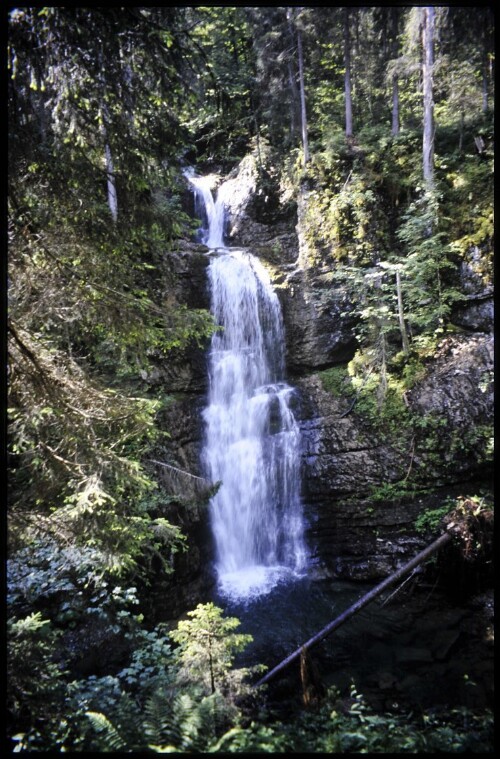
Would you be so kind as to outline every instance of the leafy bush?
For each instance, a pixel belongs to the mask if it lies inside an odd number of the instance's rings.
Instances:
[[[454,502],[447,498],[447,502],[439,508],[426,510],[415,519],[415,529],[419,532],[427,534],[428,533],[436,533],[442,525],[442,521],[446,515],[452,511],[455,506]]]

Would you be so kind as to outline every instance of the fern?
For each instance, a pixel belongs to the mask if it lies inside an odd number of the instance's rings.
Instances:
[[[199,699],[196,693],[179,693],[174,697],[164,691],[151,694],[144,707],[145,717],[142,724],[144,738],[150,749],[159,752],[202,752],[209,748],[223,729],[227,729],[227,705],[224,709],[224,702],[220,694],[215,694]]]
[[[164,691],[157,691],[150,696],[144,707],[145,715],[142,727],[146,741],[150,747],[154,746],[155,750],[163,750],[196,751],[201,749],[200,742],[204,739],[202,729],[204,723],[201,706],[189,693],[181,693],[172,698],[172,694],[168,694]]]
[[[124,750],[127,744],[116,728],[105,715],[99,712],[87,711],[86,714],[99,737],[103,745],[103,751],[115,751]]]
[[[173,707],[173,713],[178,733],[178,744],[180,749],[188,750],[199,749],[199,733],[202,722],[199,711],[199,706],[188,693],[181,693],[175,700]]]
[[[159,745],[175,741],[176,735],[176,728],[172,714],[171,699],[164,690],[159,690],[154,692],[147,700],[144,707],[145,717],[143,723],[143,729],[146,740],[150,743]]]

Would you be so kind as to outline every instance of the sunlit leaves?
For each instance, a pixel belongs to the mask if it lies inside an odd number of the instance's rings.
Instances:
[[[198,605],[196,609],[188,613],[189,619],[178,622],[177,629],[171,632],[171,638],[181,646],[179,658],[184,668],[184,676],[192,680],[203,681],[208,693],[218,690],[226,691],[230,682],[229,673],[236,653],[243,650],[252,639],[251,635],[231,632],[241,624],[237,618],[223,616],[223,610],[212,603]]]

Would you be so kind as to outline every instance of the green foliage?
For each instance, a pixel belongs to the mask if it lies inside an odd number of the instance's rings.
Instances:
[[[400,480],[402,481],[391,483],[384,483],[372,488],[369,495],[370,501],[377,502],[397,502],[402,499],[415,498],[419,491],[416,485],[406,480]]]
[[[90,676],[83,680],[68,682],[66,674],[52,664],[54,636],[48,637],[49,622],[37,614],[15,622],[9,629],[12,675],[9,703],[14,715],[19,712],[20,723],[27,722],[31,726],[15,738],[22,750],[68,750],[115,751],[119,750],[202,751],[210,749],[240,716],[234,702],[236,696],[245,691],[236,684],[242,673],[230,673],[232,656],[246,644],[249,636],[229,634],[239,622],[233,619],[222,620],[222,610],[212,606],[202,614],[201,606],[193,613],[195,630],[180,626],[180,637],[187,635],[191,643],[183,644],[181,654],[173,649],[170,639],[178,638],[173,630],[169,635],[162,625],[148,632],[137,625],[129,626],[124,616],[117,616],[121,631],[133,646],[129,663],[114,675]],[[210,649],[217,686],[224,686],[225,694],[218,690],[208,693],[204,670],[193,668],[187,683],[183,673],[188,649],[192,652],[202,632],[195,621],[207,620],[212,631]],[[106,599],[106,583],[100,583],[101,594],[93,592],[102,612],[110,601]],[[135,597],[132,589],[124,593],[116,587],[112,596],[121,596],[128,602]],[[42,664],[47,676],[40,681],[39,671]],[[33,722],[45,707],[44,719]]]
[[[100,561],[117,574],[145,565],[155,554],[169,571],[173,554],[182,545],[182,535],[166,516],[167,493],[163,500],[142,462],[159,436],[157,416],[163,402],[145,393],[143,381],[157,356],[204,342],[214,330],[210,314],[176,302],[169,250],[191,224],[181,205],[179,169],[173,165],[187,138],[172,107],[185,108],[186,94],[179,14],[175,9],[132,9],[124,15],[112,9],[31,8],[13,10],[9,16],[9,135],[9,395],[10,537],[13,550],[40,534],[96,550]],[[112,179],[117,197],[117,219],[107,193]]]
[[[403,434],[409,430],[409,413],[403,398],[403,389],[400,382],[391,376],[387,377],[385,390],[382,396],[380,392],[381,384],[384,380],[378,375],[373,374],[366,380],[353,376],[353,382],[359,389],[359,396],[356,406],[356,412],[373,425],[380,425],[381,429],[394,437],[396,433]]]
[[[406,318],[416,328],[433,329],[441,332],[450,315],[452,304],[464,296],[456,289],[446,284],[446,276],[449,270],[453,269],[453,264],[448,255],[449,251],[445,243],[446,236],[440,229],[438,198],[434,194],[427,192],[409,208],[398,231],[398,237],[405,249],[406,256],[402,262],[404,277],[404,291],[407,303]]]
[[[213,693],[217,690],[225,694],[231,694],[241,687],[241,682],[250,670],[231,670],[235,655],[243,650],[253,640],[251,635],[231,632],[241,624],[237,618],[223,616],[223,611],[212,603],[198,605],[196,609],[187,613],[190,619],[179,622],[176,630],[172,631],[171,637],[180,647],[178,656],[182,667],[181,676],[188,682],[193,680],[203,683],[206,693]]]
[[[45,308],[49,299],[56,300],[56,279],[45,291],[41,280],[41,298],[29,301],[30,286],[22,296],[26,270],[18,277],[19,270],[13,269],[9,355],[11,373],[9,391],[9,427],[12,470],[11,487],[11,536],[17,540],[29,521],[34,529],[48,530],[60,535],[76,534],[81,542],[90,541],[107,548],[116,561],[134,562],[141,551],[140,544],[150,529],[152,518],[134,507],[156,486],[143,470],[140,460],[158,435],[156,416],[161,404],[154,399],[129,395],[126,391],[109,388],[90,374],[88,366],[84,366],[62,345],[58,327]],[[60,313],[71,306],[63,304],[67,290],[57,290],[58,309]],[[79,300],[79,309],[84,309],[84,301]]]
[[[310,170],[319,186],[308,193],[301,224],[308,248],[317,251],[316,255],[335,261],[363,266],[370,265],[380,257],[380,250],[388,243],[387,217],[383,210],[383,196],[377,192],[380,179],[376,165],[372,165],[366,156],[362,159],[354,159],[350,156],[343,157],[341,153],[326,151],[313,158]]]
[[[346,412],[350,408],[347,401],[355,402],[352,408],[354,412],[370,425],[392,436],[410,431],[410,415],[403,398],[404,386],[395,376],[374,371],[372,355],[359,351],[347,366],[332,367],[319,373],[324,389],[336,396],[346,398]]]
[[[493,449],[493,431],[491,425],[477,425],[469,430],[458,429],[448,430],[449,425],[446,418],[436,412],[432,412],[424,416],[412,415],[412,421],[416,450],[420,451],[427,464],[444,472],[451,472],[455,471],[457,459],[468,458],[474,460],[480,466],[491,464]]]
[[[446,515],[452,511],[455,506],[454,500],[447,500],[447,502],[442,506],[436,509],[429,509],[419,515],[415,521],[415,529],[419,532],[427,534],[428,533],[436,533],[442,524],[442,521]]]
[[[214,751],[219,743],[216,739],[218,730],[216,716],[223,708],[223,701],[219,693],[202,697],[186,692],[164,691],[158,690],[153,693],[143,705],[143,714],[134,713],[125,730],[122,715],[124,711],[123,703],[118,708],[114,722],[101,712],[88,711],[84,715],[89,719],[92,729],[89,735],[89,745],[95,751],[153,751],[159,753],[185,753]],[[130,724],[136,725],[134,734],[130,735]]]
[[[426,534],[434,534],[442,527],[447,516],[452,514],[456,517],[461,518],[476,517],[483,512],[493,508],[493,504],[489,496],[481,495],[473,495],[471,496],[459,496],[455,498],[451,497],[446,498],[442,506],[435,509],[429,509],[420,514],[415,521],[415,527],[417,531]]]
[[[40,736],[46,733],[59,731],[60,705],[64,695],[64,677],[65,673],[55,660],[56,642],[60,633],[54,630],[49,619],[43,619],[40,612],[34,612],[23,618],[8,621],[7,628],[7,707],[11,722],[17,735],[15,739],[26,748],[30,748],[32,741],[36,743]],[[23,728],[27,715],[31,728],[32,738],[28,739],[25,733],[16,731]]]
[[[390,361],[391,366],[395,371],[395,373],[400,374],[402,384],[405,390],[409,390],[426,376],[427,369],[423,360],[424,356],[422,345],[422,341],[419,341],[419,348],[417,353],[417,347],[414,342],[412,353],[408,356],[401,352],[394,355]]]
[[[376,502],[397,501],[402,498],[415,497],[418,492],[429,485],[433,472],[440,477],[450,477],[456,470],[456,460],[468,459],[480,467],[491,465],[494,447],[494,437],[491,425],[478,423],[468,430],[450,428],[448,418],[437,412],[429,412],[424,415],[411,409],[406,397],[407,390],[425,377],[427,371],[425,359],[436,352],[436,338],[427,341],[421,340],[421,356],[414,348],[408,357],[401,352],[394,355],[384,373],[384,366],[377,370],[377,357],[374,349],[358,351],[349,364],[330,368],[319,373],[323,388],[341,400],[344,413],[355,415],[366,427],[366,432],[372,436],[383,434],[385,444],[406,458],[396,481],[388,481],[372,487],[369,497]]]
[[[51,626],[38,615],[19,621],[11,627],[13,658],[12,665],[23,700],[33,710],[29,717],[39,716],[37,725],[26,729],[21,722],[13,738],[18,750],[96,751],[150,751],[162,753],[223,752],[332,753],[425,753],[435,751],[489,751],[492,739],[492,716],[488,711],[477,714],[465,708],[417,715],[410,713],[374,713],[354,686],[345,697],[332,688],[315,711],[293,712],[288,719],[274,717],[272,712],[251,718],[239,712],[220,691],[207,695],[207,685],[201,670],[186,686],[179,677],[182,658],[173,650],[162,626],[150,631],[135,629],[133,654],[128,665],[114,676],[91,677],[59,685],[66,674],[50,665],[53,639],[44,637]],[[189,634],[196,641],[202,632],[196,622],[211,617],[213,627],[220,629],[223,622],[220,613],[198,607]],[[40,656],[48,666],[46,679],[36,681],[30,668]],[[29,699],[25,690],[32,683]],[[230,631],[236,626],[230,619]],[[43,697],[43,705],[36,700]],[[183,635],[189,631],[183,626]]]
[[[352,396],[354,393],[354,389],[352,385],[352,380],[349,374],[346,366],[335,366],[320,372],[320,376],[322,387],[336,397]]]
[[[98,736],[98,740],[94,741],[96,750],[111,751],[119,751],[124,749],[128,746],[125,740],[113,725],[102,713],[89,711],[86,714]]]
[[[248,8],[226,7],[215,8],[201,6],[185,9],[185,27],[190,29],[189,39],[191,47],[192,69],[187,75],[187,79],[192,87],[195,98],[193,107],[186,109],[186,124],[193,135],[196,143],[196,160],[200,163],[214,159],[215,154],[223,164],[230,167],[247,152],[250,136],[256,127],[256,114],[252,89],[254,82],[252,60],[248,53],[251,36],[248,20]]]
[[[480,425],[478,424],[466,432],[462,431],[454,431],[452,437],[449,451],[452,459],[465,456],[474,458],[478,464],[492,464],[494,452],[494,431],[492,425]]]
[[[137,588],[118,586],[112,572],[107,569],[107,563],[97,550],[89,546],[82,548],[74,546],[61,549],[55,539],[34,540],[29,547],[19,551],[7,562],[7,599],[12,617],[18,617],[30,608],[43,608],[48,611],[54,624],[63,629],[74,629],[84,623],[100,623],[105,625],[113,632],[123,634],[141,620],[142,616],[133,617],[129,607],[138,605]]]
[[[493,716],[491,712],[480,715],[465,709],[450,710],[449,712],[417,715],[410,713],[374,713],[353,684],[348,699],[341,699],[336,689],[331,689],[318,710],[296,714],[288,721],[270,721],[265,725],[253,722],[245,729],[238,727],[228,732],[217,744],[217,749],[230,753],[245,752],[308,753],[422,753],[464,751],[478,752],[491,750],[493,733]]]

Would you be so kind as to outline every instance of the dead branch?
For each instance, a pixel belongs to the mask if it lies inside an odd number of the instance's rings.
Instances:
[[[281,662],[257,682],[254,687],[257,687],[266,683],[299,657],[306,651],[328,636],[350,618],[378,596],[387,588],[399,581],[402,577],[445,545],[450,542],[454,534],[455,524],[451,522],[446,529],[448,530],[410,561],[371,590],[340,615]]]

